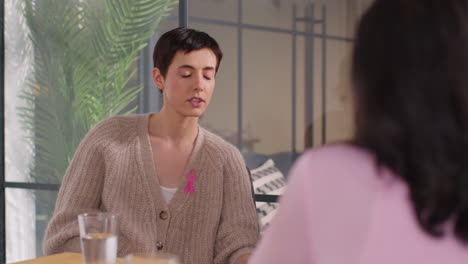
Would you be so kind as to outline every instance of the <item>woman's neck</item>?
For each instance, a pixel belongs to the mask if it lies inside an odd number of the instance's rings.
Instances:
[[[171,115],[166,112],[162,111],[158,113],[151,114],[148,125],[149,135],[153,137],[159,138],[165,141],[168,141],[182,143],[193,143],[197,137],[198,131],[198,117],[181,117],[177,115]]]

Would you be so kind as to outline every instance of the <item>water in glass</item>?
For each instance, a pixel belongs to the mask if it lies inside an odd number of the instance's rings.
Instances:
[[[110,233],[89,233],[85,236],[81,237],[81,245],[83,252],[84,262],[87,264],[112,264],[116,263],[117,239],[117,235]]]

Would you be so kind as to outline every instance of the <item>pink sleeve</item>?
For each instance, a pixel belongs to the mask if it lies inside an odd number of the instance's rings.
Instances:
[[[281,200],[280,206],[271,224],[263,234],[260,242],[248,264],[266,263],[270,264],[299,263],[312,263],[311,254],[311,244],[309,230],[310,221],[307,216],[307,205],[305,191],[305,184],[303,181],[305,174],[304,162],[299,162],[290,175],[287,189]]]

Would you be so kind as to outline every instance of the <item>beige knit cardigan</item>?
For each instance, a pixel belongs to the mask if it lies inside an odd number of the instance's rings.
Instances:
[[[131,253],[140,253],[162,251],[179,255],[185,264],[233,263],[239,256],[252,251],[258,239],[258,222],[251,192],[251,187],[247,171],[242,157],[236,148],[219,137],[200,127],[194,148],[188,162],[186,174],[194,168],[198,176],[194,183],[194,193],[185,193],[184,188],[187,183],[187,176],[168,205],[163,198],[157,176],[148,134],[148,126],[149,114],[114,117],[99,123],[81,142],[65,175],[59,192],[54,213],[47,228],[43,246],[45,254],[50,254],[68,251],[81,252],[80,247],[77,215],[86,212],[111,212],[120,216],[120,233],[118,241],[118,256],[124,256]]]

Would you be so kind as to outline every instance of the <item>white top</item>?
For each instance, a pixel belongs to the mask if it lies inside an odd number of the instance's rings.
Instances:
[[[167,203],[171,202],[170,201],[173,197],[177,190],[177,188],[172,188],[166,187],[161,185],[162,194],[166,202]]]

